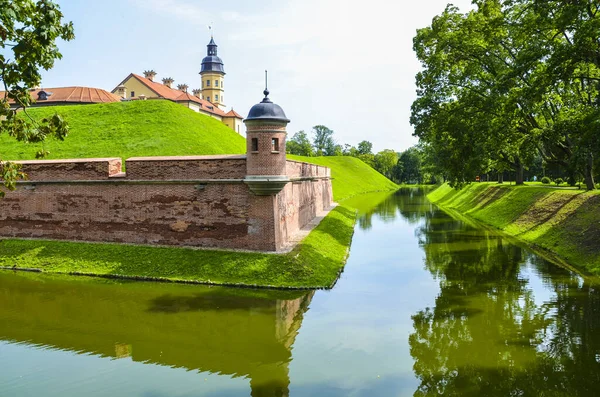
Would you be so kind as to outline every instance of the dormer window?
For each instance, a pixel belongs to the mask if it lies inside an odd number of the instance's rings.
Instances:
[[[48,98],[51,94],[52,93],[48,92],[42,90],[38,92],[38,96],[37,100],[47,100]]]

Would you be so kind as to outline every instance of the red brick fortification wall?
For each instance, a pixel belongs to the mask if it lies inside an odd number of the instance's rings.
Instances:
[[[13,237],[206,247],[275,251],[282,248],[290,236],[312,219],[314,215],[331,204],[331,187],[326,168],[290,161],[286,165],[292,181],[276,196],[255,196],[243,182],[246,168],[246,156],[201,156],[193,157],[132,158],[126,161],[126,173],[121,173],[121,158],[21,162],[30,180],[19,184],[17,191],[8,193],[1,202],[0,221],[0,235]]]
[[[0,235],[15,237],[171,245],[273,250],[273,238],[263,238],[274,232],[268,221],[250,218],[257,210],[249,210],[255,200],[242,180],[245,170],[245,160],[243,156],[182,157],[127,160],[127,174],[120,173],[120,159],[100,159],[23,162],[23,171],[28,174],[29,181],[19,185],[17,191],[9,192],[3,201],[0,216]]]
[[[333,200],[329,168],[306,163],[287,160],[287,173],[291,180],[277,196],[276,206],[277,236],[281,246],[277,248],[282,248],[281,244],[285,244],[291,236],[305,226],[319,214],[331,207]]]

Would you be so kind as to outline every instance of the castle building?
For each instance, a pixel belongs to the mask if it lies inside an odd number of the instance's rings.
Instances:
[[[195,111],[209,116],[221,121],[236,132],[241,133],[243,117],[232,109],[225,113],[224,96],[224,78],[225,74],[223,61],[217,55],[217,46],[212,36],[207,48],[207,56],[202,60],[200,73],[201,77],[201,88],[193,89],[191,95],[188,91],[189,86],[185,84],[178,84],[176,88],[173,87],[174,79],[169,77],[163,78],[161,83],[155,80],[157,73],[153,70],[145,71],[143,77],[132,72],[116,87],[111,92],[124,100],[166,99],[183,105]]]

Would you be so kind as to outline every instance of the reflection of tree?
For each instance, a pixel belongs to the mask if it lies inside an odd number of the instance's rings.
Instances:
[[[597,288],[581,281],[570,273],[530,254],[490,233],[472,228],[435,209],[424,213],[422,226],[417,229],[417,235],[425,253],[425,266],[440,282],[441,290],[435,302],[435,307],[419,311],[413,316],[414,332],[409,338],[415,373],[421,382],[414,396],[583,396],[600,395],[600,293]],[[521,275],[521,267],[527,261],[532,262],[555,295],[549,302],[536,302],[533,290]]]
[[[390,195],[376,205],[366,206],[363,205],[363,209],[367,208],[358,219],[358,224],[361,230],[369,230],[372,226],[372,221],[373,215],[377,215],[379,219],[386,223],[394,221],[399,214],[411,224],[417,223],[431,211],[433,207],[425,202],[424,197],[430,189],[418,188],[403,188]]]

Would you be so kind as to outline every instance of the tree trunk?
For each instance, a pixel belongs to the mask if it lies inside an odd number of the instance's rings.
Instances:
[[[503,177],[504,176],[502,171],[498,171],[498,184],[502,184],[504,180]]]
[[[515,174],[516,185],[523,185],[524,183],[524,168],[522,163],[518,161],[516,169]]]
[[[595,190],[595,183],[593,175],[593,165],[594,161],[593,154],[589,153],[587,157],[587,160],[585,168],[585,179],[586,189],[589,190]]]

